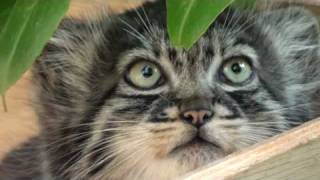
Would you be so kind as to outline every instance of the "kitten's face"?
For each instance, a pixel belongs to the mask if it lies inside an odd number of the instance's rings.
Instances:
[[[298,103],[305,103],[310,99],[298,97],[301,93],[296,86],[305,82],[307,74],[295,75],[302,68],[312,68],[298,63],[303,59],[312,60],[317,50],[305,48],[313,43],[309,36],[303,41],[294,43],[298,37],[303,37],[307,31],[316,34],[314,21],[307,13],[299,9],[286,11],[298,16],[295,20],[283,27],[283,22],[289,22],[290,17],[280,17],[286,13],[280,11],[262,14],[228,11],[224,13],[200,40],[189,50],[176,49],[170,44],[166,31],[164,14],[151,4],[141,11],[131,12],[117,20],[106,29],[99,30],[98,37],[81,37],[82,41],[77,41],[77,48],[69,47],[78,50],[71,55],[84,59],[69,63],[69,68],[73,66],[80,71],[74,75],[64,72],[69,80],[76,76],[88,73],[87,79],[79,77],[72,81],[83,83],[79,92],[83,97],[70,93],[69,97],[78,97],[88,104],[80,105],[72,104],[72,108],[81,108],[81,115],[85,114],[85,119],[77,118],[68,124],[72,127],[80,126],[86,123],[91,125],[90,129],[79,131],[89,135],[81,142],[84,148],[75,163],[81,164],[84,168],[78,175],[92,174],[95,178],[118,179],[170,179],[281,132],[295,125],[297,120],[306,119],[312,116],[307,109],[309,104],[297,108]],[[287,35],[289,28],[298,27],[300,22],[306,26]],[[82,53],[93,47],[92,55]],[[268,22],[269,18],[278,19],[278,22]],[[79,171],[71,165],[70,171]],[[95,38],[99,39],[98,42],[90,42]],[[81,68],[87,71],[81,73]],[[58,37],[54,42],[59,43]],[[80,128],[74,130],[78,133]]]
[[[117,137],[111,140],[110,148],[127,158],[134,158],[138,163],[127,162],[129,166],[148,165],[155,163],[157,168],[159,162],[168,160],[177,162],[181,168],[187,170],[195,168],[222,157],[230,153],[262,140],[286,129],[291,125],[284,116],[281,103],[284,98],[278,92],[283,86],[279,83],[276,90],[264,88],[263,70],[260,61],[266,58],[258,51],[262,49],[269,54],[267,58],[278,58],[272,47],[268,47],[263,44],[256,45],[251,37],[246,32],[240,33],[238,37],[224,31],[224,27],[217,27],[210,30],[190,51],[182,50],[171,47],[163,28],[150,27],[152,38],[146,32],[141,34],[147,39],[143,41],[149,43],[144,47],[139,47],[122,52],[115,67],[120,75],[119,80],[111,96],[107,99],[102,111],[97,117],[98,124],[96,128],[101,131],[105,129],[114,128],[113,135]],[[104,121],[109,121],[106,125],[100,126]],[[116,162],[121,161],[121,157]]]

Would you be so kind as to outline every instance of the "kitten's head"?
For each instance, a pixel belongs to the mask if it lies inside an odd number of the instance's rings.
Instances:
[[[320,77],[320,63],[318,59],[318,26],[314,17],[302,8],[288,8],[262,12],[250,12],[227,9],[190,50],[177,49],[170,44],[166,28],[165,4],[161,1],[156,3],[147,4],[143,7],[114,17],[102,17],[92,21],[65,20],[55,34],[34,68],[35,82],[37,86],[37,103],[41,105],[38,109],[49,154],[53,173],[75,179],[94,177],[112,179],[170,179],[219,158],[279,133],[315,116],[312,110],[315,106],[313,102],[318,88],[317,81]]]

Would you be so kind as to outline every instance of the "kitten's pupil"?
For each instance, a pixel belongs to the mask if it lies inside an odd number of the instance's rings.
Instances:
[[[239,63],[236,63],[232,64],[231,68],[234,73],[236,74],[240,74],[242,72],[242,68],[240,64]]]
[[[143,67],[141,71],[143,76],[143,77],[148,78],[150,78],[153,74],[153,68],[147,65]]]

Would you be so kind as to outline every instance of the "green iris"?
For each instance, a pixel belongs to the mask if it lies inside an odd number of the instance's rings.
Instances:
[[[137,87],[146,89],[147,88],[151,88],[157,85],[161,77],[161,74],[159,70],[156,65],[150,62],[149,62],[141,61],[143,62],[139,62],[133,65],[128,72],[127,77],[135,87],[136,85]]]
[[[223,73],[226,78],[233,83],[238,84],[246,82],[251,76],[253,72],[252,69],[251,65],[246,61],[242,59],[235,59],[230,61],[223,66]]]

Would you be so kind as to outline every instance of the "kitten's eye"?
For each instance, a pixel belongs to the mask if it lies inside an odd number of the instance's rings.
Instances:
[[[131,67],[127,73],[126,76],[126,78],[130,83],[139,88],[146,89],[154,88],[155,86],[159,85],[160,80],[162,79],[161,77],[161,73],[157,66],[151,62],[141,61],[131,66]]]
[[[223,68],[222,71],[225,78],[233,83],[238,84],[244,83],[245,82],[251,78],[253,72],[252,67],[246,60],[240,58],[238,59],[234,59],[226,63],[222,68]]]

